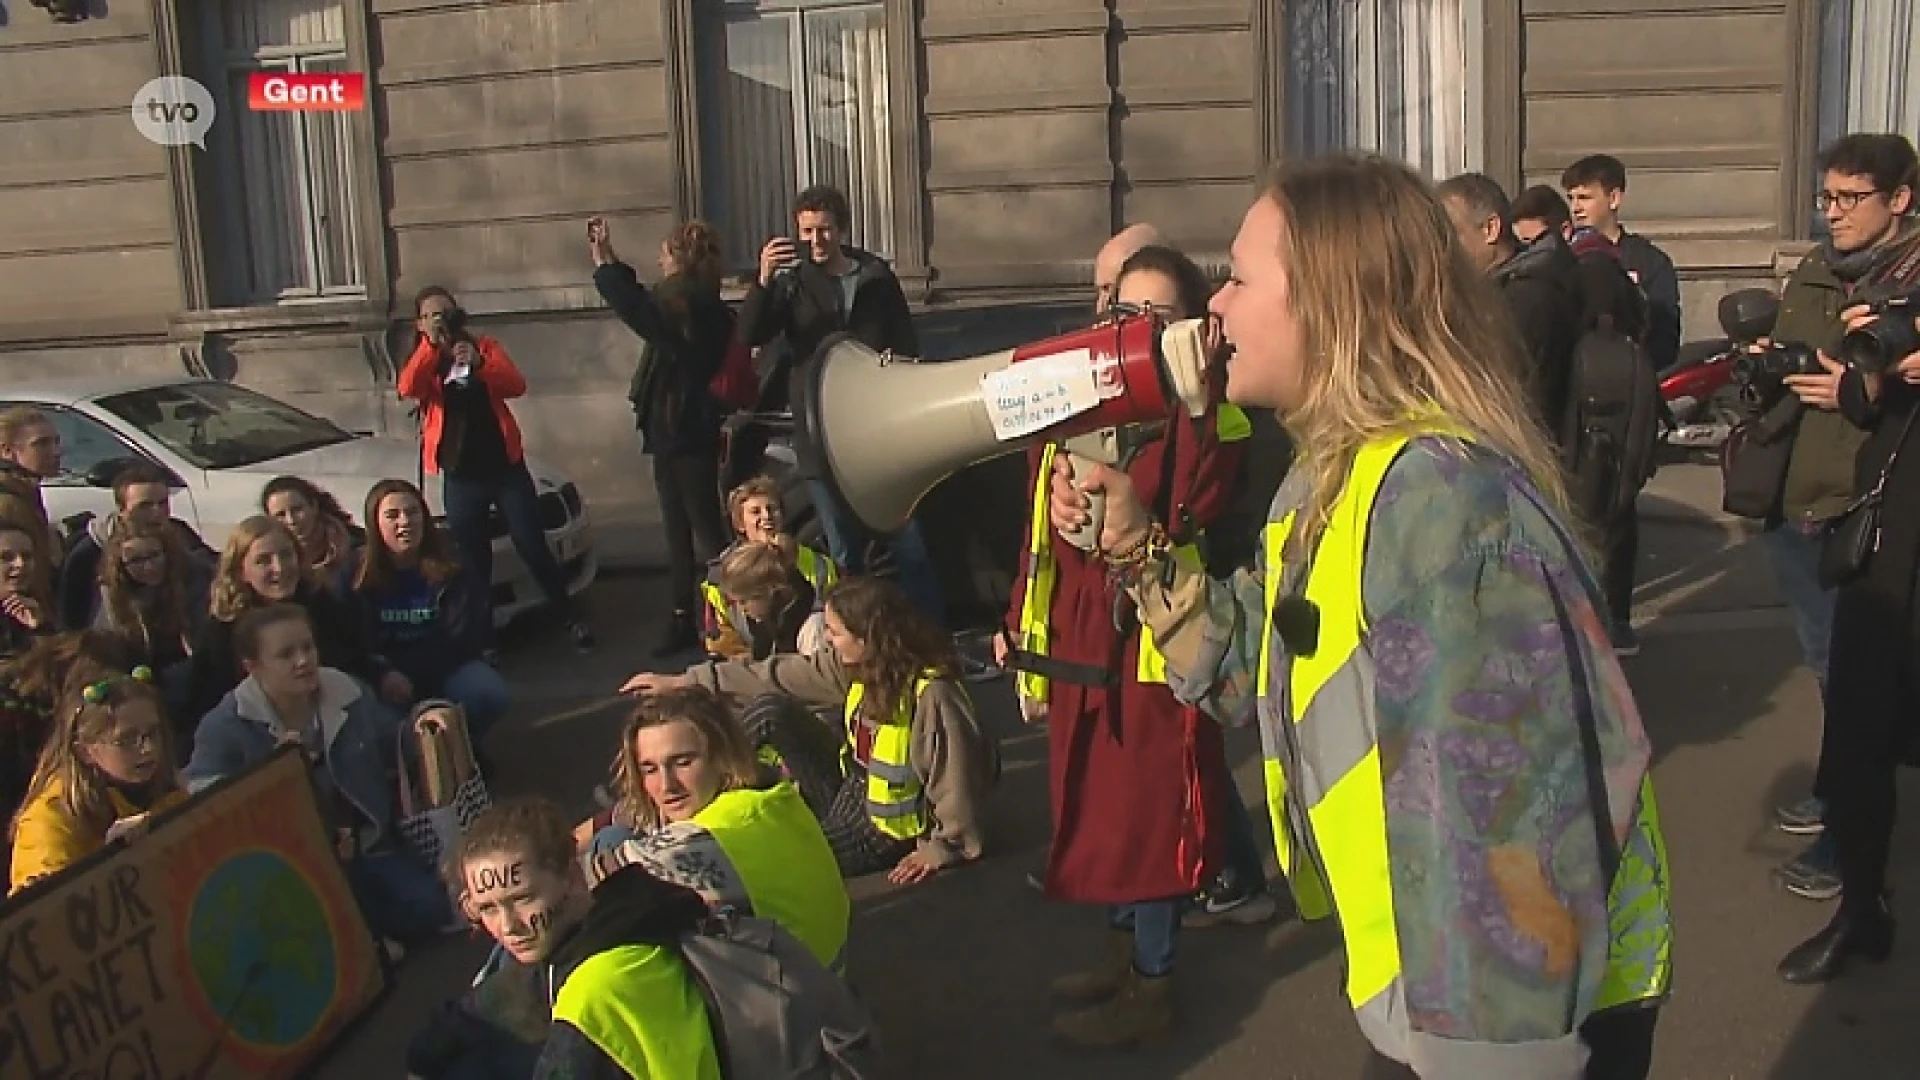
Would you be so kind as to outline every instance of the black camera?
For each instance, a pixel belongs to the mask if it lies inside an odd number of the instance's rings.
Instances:
[[[1842,362],[1867,374],[1879,374],[1891,368],[1907,355],[1920,350],[1920,331],[1915,321],[1920,315],[1920,289],[1903,294],[1887,296],[1869,296],[1865,301],[1877,318],[1875,322],[1845,335],[1839,348]]]
[[[1802,343],[1772,343],[1757,351],[1742,351],[1736,356],[1733,376],[1748,399],[1764,406],[1769,405],[1784,392],[1784,381],[1788,376],[1820,374],[1825,370],[1814,348]]]
[[[467,328],[468,314],[461,308],[455,307],[436,312],[431,317],[432,323],[443,332],[445,342],[455,342],[467,339],[468,335]]]

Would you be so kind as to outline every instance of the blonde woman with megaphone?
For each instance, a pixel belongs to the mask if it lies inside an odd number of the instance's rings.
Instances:
[[[1553,454],[1524,404],[1517,337],[1486,281],[1472,269],[1432,189],[1407,167],[1378,158],[1330,157],[1280,167],[1247,214],[1232,248],[1233,276],[1211,301],[1229,343],[1227,398],[1276,411],[1301,453],[1273,502],[1257,565],[1218,582],[1177,554],[1124,473],[1096,467],[1074,479],[1056,463],[1049,510],[1054,528],[1073,530],[1087,523],[1088,490],[1106,495],[1099,547],[1165,654],[1173,693],[1231,718],[1258,709],[1277,850],[1303,918],[1338,917],[1346,948],[1346,993],[1376,1054],[1368,1076],[1578,1078],[1647,1076],[1658,1009],[1670,987],[1671,928],[1665,860],[1649,776],[1652,751],[1607,635],[1604,602],[1568,513]]]

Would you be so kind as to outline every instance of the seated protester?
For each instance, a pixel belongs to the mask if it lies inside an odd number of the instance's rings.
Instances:
[[[698,685],[740,698],[779,693],[810,706],[841,705],[847,736],[841,745],[841,778],[830,801],[808,799],[819,815],[842,873],[851,876],[887,869],[894,884],[911,884],[980,857],[985,847],[980,804],[998,776],[998,753],[981,731],[970,698],[959,680],[952,643],[943,629],[929,621],[892,582],[868,577],[844,578],[825,592],[826,632],[831,648],[811,657],[778,654],[764,661],[709,662],[678,676],[648,673],[632,676],[621,691],[646,696]],[[834,763],[797,761],[783,751],[789,771],[832,774]],[[775,714],[796,723],[810,716],[798,708]],[[749,727],[749,737],[759,746],[769,740]]]
[[[694,891],[650,877],[639,865],[621,868],[590,891],[565,818],[556,806],[543,800],[516,800],[495,805],[476,819],[461,840],[456,864],[463,883],[462,906],[550,996],[552,1019],[533,1076],[538,1080],[650,1077],[666,1080],[721,1080],[719,1055],[704,995],[673,946],[707,917],[707,905]],[[449,1070],[461,1057],[442,1040],[420,1039],[408,1053],[408,1071],[429,1080],[460,1075]],[[474,1015],[464,1001],[454,1012],[463,1019]]]
[[[164,701],[172,714],[189,709],[187,697],[192,641],[207,617],[212,572],[203,573],[182,549],[180,535],[170,527],[130,518],[119,520],[105,541],[104,557],[95,560],[98,577],[85,626],[114,632],[133,642],[139,653],[139,662],[155,671]]]
[[[382,696],[392,704],[409,704],[432,698],[447,698],[463,708],[473,749],[479,755],[486,731],[506,713],[509,689],[503,677],[483,659],[491,613],[488,590],[459,564],[451,540],[431,518],[419,489],[406,480],[387,479],[373,486],[366,499],[367,541],[345,568],[342,591],[356,612],[359,633],[385,672]]]
[[[771,920],[785,927],[831,969],[841,968],[850,915],[848,894],[820,824],[795,787],[756,754],[725,699],[711,690],[693,687],[654,694],[639,702],[625,728],[614,768],[615,805],[590,840],[589,882],[636,861],[654,876],[696,890],[715,910],[728,909]]]
[[[25,799],[42,750],[53,732],[58,702],[76,696],[83,687],[115,674],[125,674],[139,665],[135,648],[122,637],[105,631],[91,630],[40,636],[28,652],[0,664],[0,819],[11,821]]]
[[[614,766],[617,807],[573,834],[577,845],[592,849],[583,867],[590,887],[636,862],[656,878],[694,890],[715,910],[727,909],[777,922],[829,967],[840,967],[850,919],[850,901],[820,824],[793,786],[756,758],[724,699],[708,690],[689,689],[662,694],[640,703],[627,724]],[[503,943],[483,967],[468,992],[440,1012],[417,1039],[408,1059],[410,1072],[425,1079],[529,1075],[522,1059],[542,1040],[551,1017],[543,979]]]
[[[41,754],[26,800],[12,824],[11,893],[17,893],[39,879],[52,876],[115,841],[135,839],[144,832],[151,815],[188,799],[176,770],[171,728],[146,668],[138,668],[133,675],[110,674],[62,702],[54,732]]]
[[[31,530],[30,521],[5,514],[5,507],[0,507],[0,661],[20,655],[30,649],[38,638],[53,632],[52,607],[48,600],[47,574],[44,545]]]
[[[136,461],[122,468],[113,476],[114,513],[102,516],[88,516],[84,527],[77,530],[69,542],[57,585],[58,620],[63,629],[81,629],[93,625],[99,609],[102,557],[114,528],[131,524],[169,532],[178,550],[176,568],[203,599],[211,580],[217,555],[191,526],[170,515],[171,490],[167,475],[150,462]]]
[[[793,560],[778,543],[754,543],[735,544],[714,569],[707,589],[719,591],[723,616],[719,634],[708,637],[708,653],[716,659],[762,660],[774,654],[800,652],[799,641],[809,622],[819,617],[814,587],[796,571]],[[715,600],[709,597],[709,611],[715,610]]]
[[[777,483],[763,474],[750,479],[733,489],[728,496],[728,514],[736,541],[710,564],[709,581],[703,590],[706,601],[706,638],[709,655],[727,659],[740,655],[749,637],[744,627],[736,625],[719,582],[719,568],[737,549],[752,543],[775,545],[790,558],[795,583],[794,594],[810,593],[817,600],[819,593],[839,577],[838,567],[827,555],[806,546],[782,531],[784,514]],[[808,588],[802,591],[797,584],[804,583]]]
[[[306,568],[315,580],[332,587],[339,584],[362,539],[362,532],[353,525],[349,514],[332,494],[298,476],[282,475],[268,482],[262,490],[260,505],[262,511],[288,528],[298,542]]]
[[[194,791],[259,765],[284,745],[299,745],[307,755],[320,803],[350,885],[374,935],[386,942],[389,955],[398,958],[401,946],[447,930],[454,914],[446,889],[429,866],[404,845],[395,828],[394,776],[401,763],[400,720],[357,679],[323,664],[308,611],[293,603],[275,603],[246,611],[232,630],[232,646],[247,675],[198,725],[185,777]]]
[[[405,704],[397,685],[383,685],[386,671],[369,653],[350,609],[329,589],[315,581],[306,571],[295,536],[288,528],[272,518],[256,515],[241,522],[228,537],[217,567],[211,595],[210,614],[193,641],[186,697],[189,712],[174,719],[184,732],[189,730],[247,675],[234,648],[235,622],[249,610],[271,604],[292,603],[306,609],[320,652],[320,663],[387,691],[390,703]]]

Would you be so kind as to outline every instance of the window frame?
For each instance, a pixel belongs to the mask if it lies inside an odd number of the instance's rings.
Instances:
[[[727,0],[710,8],[704,0],[685,0],[667,0],[668,71],[676,90],[674,105],[675,150],[680,176],[680,200],[685,216],[722,219],[725,194],[715,177],[705,175],[707,126],[723,118],[721,103],[708,100],[709,73],[700,67],[702,36],[731,11],[760,11],[772,14],[860,6],[880,8],[887,65],[887,105],[894,206],[891,266],[911,296],[923,292],[929,281],[925,230],[924,129],[920,92],[921,49],[917,0]],[[801,124],[795,123],[793,135],[798,148]]]
[[[192,146],[165,148],[183,305],[173,321],[182,330],[340,319],[351,325],[384,326],[392,314],[393,286],[385,223],[386,190],[381,174],[375,110],[377,99],[370,47],[371,31],[367,4],[343,0],[345,70],[363,74],[367,88],[365,109],[341,114],[353,154],[348,169],[351,210],[360,242],[358,256],[363,287],[358,293],[310,298],[292,302],[253,300],[234,291],[220,253],[221,181],[217,158]],[[222,100],[226,89],[208,76],[220,66],[203,29],[203,5],[185,0],[149,0],[158,73],[197,78]]]
[[[1780,239],[1801,249],[1826,237],[1824,218],[1812,205],[1823,179],[1815,161],[1826,139],[1837,136],[1823,130],[1823,107],[1826,94],[1824,0],[1788,0],[1787,18],[1790,40],[1789,70],[1784,81],[1785,92],[1798,98],[1790,104],[1789,115],[1793,121],[1788,137],[1788,161],[1804,164],[1782,169]]]
[[[1464,171],[1484,171],[1508,188],[1519,182],[1521,173],[1519,137],[1523,106],[1519,76],[1521,48],[1520,0],[1461,0],[1462,49],[1466,51],[1461,139],[1465,142]],[[1288,15],[1275,0],[1255,0],[1255,28],[1262,52],[1259,132],[1264,161],[1282,161],[1289,153],[1287,82],[1284,65],[1289,54]],[[1432,177],[1435,183],[1447,177]]]

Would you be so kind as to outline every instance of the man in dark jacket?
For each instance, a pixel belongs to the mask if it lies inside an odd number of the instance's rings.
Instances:
[[[1559,435],[1567,410],[1573,352],[1581,332],[1581,307],[1576,259],[1554,232],[1541,233],[1534,244],[1522,250],[1512,231],[1512,207],[1498,183],[1482,173],[1464,173],[1441,183],[1439,192],[1470,259],[1494,280],[1507,302],[1528,354],[1529,389],[1537,414],[1548,431]]]
[[[1641,343],[1656,370],[1665,370],[1676,362],[1682,330],[1682,311],[1676,271],[1672,260],[1653,242],[1625,230],[1618,219],[1628,185],[1625,165],[1610,155],[1592,155],[1574,162],[1561,175],[1575,227],[1591,227],[1618,246],[1622,264],[1648,300],[1648,327]]]
[[[762,249],[758,274],[740,308],[738,333],[747,344],[760,347],[783,335],[789,350],[773,374],[770,385],[785,386],[791,403],[793,379],[803,378],[824,339],[843,331],[872,349],[917,357],[920,349],[911,313],[900,283],[883,259],[843,243],[853,213],[845,195],[833,187],[815,186],[800,193],[794,205],[795,228],[804,253],[792,238],[775,236]],[[930,618],[944,624],[946,606],[918,522],[912,522],[888,540],[901,585]],[[828,485],[809,477],[811,499],[825,531],[831,557],[847,574],[864,571],[865,530],[836,502]]]
[[[103,553],[116,523],[123,520],[158,525],[164,522],[177,536],[189,562],[185,569],[188,595],[204,606],[212,580],[218,555],[191,526],[170,515],[171,489],[167,475],[151,463],[137,460],[114,474],[113,489],[116,512],[102,517],[90,517],[71,539],[59,576],[56,601],[59,626],[70,631],[91,627],[99,605],[99,570]]]
[[[1834,358],[1845,328],[1839,313],[1859,301],[1851,298],[1859,287],[1879,284],[1906,265],[1920,238],[1915,218],[1916,150],[1903,135],[1850,133],[1823,150],[1818,161],[1823,180],[1815,202],[1826,220],[1828,235],[1795,269],[1784,290],[1772,340],[1818,348],[1824,372],[1787,378],[1788,393],[1760,405],[1751,430],[1785,432],[1792,442],[1780,499],[1781,521],[1771,522],[1761,538],[1781,591],[1792,613],[1807,664],[1824,683],[1835,591],[1821,587],[1818,572],[1824,534],[1855,496],[1855,461],[1866,434],[1838,413],[1838,390],[1844,369]],[[1833,850],[1823,835],[1805,853],[1779,868],[1778,879],[1789,890],[1812,899],[1829,899],[1841,890]],[[1823,831],[1824,762],[1811,798],[1777,809],[1777,824],[1786,832],[1813,836]]]

